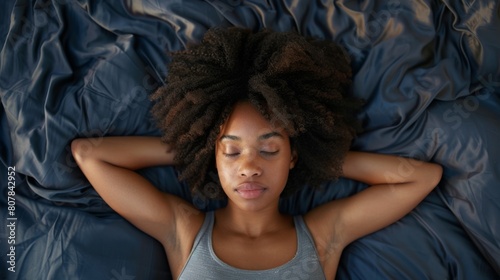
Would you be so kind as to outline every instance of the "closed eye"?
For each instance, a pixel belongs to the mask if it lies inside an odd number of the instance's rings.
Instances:
[[[238,156],[240,154],[238,153],[223,153],[224,156],[229,158]]]
[[[261,151],[260,153],[267,156],[270,156],[278,154],[279,150],[275,151]]]

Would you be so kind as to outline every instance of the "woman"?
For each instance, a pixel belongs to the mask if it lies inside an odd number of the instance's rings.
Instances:
[[[137,227],[163,244],[173,277],[185,279],[334,279],[342,250],[351,242],[392,223],[408,213],[439,183],[442,171],[439,165],[394,156],[348,151],[357,126],[351,112],[360,104],[349,97],[350,75],[349,62],[344,52],[334,43],[307,40],[293,33],[256,32],[235,28],[209,30],[201,43],[173,55],[166,84],[153,95],[154,104],[153,113],[164,132],[163,137],[111,137],[100,139],[75,139],[72,144],[73,155],[86,177],[106,202],[117,212]],[[279,198],[307,185],[313,187],[341,176],[373,185],[353,196],[324,204],[301,216],[294,217],[278,211]],[[186,181],[194,193],[211,198],[226,197],[227,206],[204,214],[181,198],[160,191],[133,170],[157,165],[177,165],[181,179]]]

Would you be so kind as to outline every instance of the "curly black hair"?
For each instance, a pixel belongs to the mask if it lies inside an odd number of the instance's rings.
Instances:
[[[343,160],[359,127],[355,115],[362,103],[351,96],[351,70],[349,57],[339,45],[333,42],[306,38],[294,32],[275,32],[268,30],[254,31],[234,27],[229,28],[214,28],[207,31],[201,43],[188,46],[185,50],[173,52],[165,85],[157,89],[150,97],[154,103],[152,113],[163,133],[162,140],[170,145],[176,152],[175,160],[178,164],[179,178],[189,185],[192,192],[206,198],[213,198],[213,193],[225,194],[221,191],[207,190],[207,186],[212,186],[217,179],[215,165],[215,145],[221,126],[225,123],[237,102],[245,100],[251,102],[271,124],[284,128],[290,136],[292,147],[299,154],[295,168],[290,171],[288,181],[282,195],[290,194],[305,186],[317,187],[326,181],[337,179],[341,175]]]

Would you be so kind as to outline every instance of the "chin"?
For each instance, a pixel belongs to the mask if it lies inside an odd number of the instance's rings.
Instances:
[[[244,211],[253,212],[257,212],[268,209],[272,207],[278,208],[278,203],[273,203],[270,201],[266,201],[255,199],[256,200],[238,201],[233,201],[233,205],[239,209]]]

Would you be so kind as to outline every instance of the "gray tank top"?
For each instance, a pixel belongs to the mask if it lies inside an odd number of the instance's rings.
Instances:
[[[190,255],[178,279],[186,280],[211,279],[223,280],[226,279],[252,279],[261,280],[270,279],[274,280],[279,279],[325,279],[325,278],[316,250],[313,240],[303,220],[302,216],[295,216],[294,221],[297,234],[297,241],[298,243],[296,255],[289,261],[282,265],[271,269],[263,270],[246,270],[233,267],[225,263],[216,256],[212,244],[212,235],[214,220],[214,211],[206,213],[205,220],[195,239]]]

